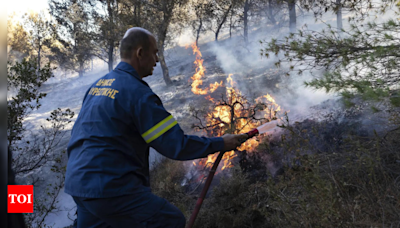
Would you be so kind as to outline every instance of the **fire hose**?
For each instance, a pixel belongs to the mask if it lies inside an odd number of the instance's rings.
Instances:
[[[223,156],[224,152],[220,152],[211,169],[207,178],[204,186],[195,206],[195,208],[189,220],[188,224],[185,228],[192,228],[194,224],[196,218],[199,212],[202,205],[204,199],[207,193],[214,176],[214,175],[221,160]],[[259,132],[256,128],[246,133],[248,137],[242,140],[241,139],[241,143],[245,142],[248,139],[259,134]]]

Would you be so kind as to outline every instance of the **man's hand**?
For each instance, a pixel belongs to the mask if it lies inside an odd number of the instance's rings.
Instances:
[[[243,143],[248,138],[247,134],[242,134],[238,135],[232,134],[226,134],[222,136],[222,137],[224,141],[224,152],[227,151],[233,150],[235,149]]]

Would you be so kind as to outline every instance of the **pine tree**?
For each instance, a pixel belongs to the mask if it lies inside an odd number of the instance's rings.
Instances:
[[[398,69],[400,62],[399,47],[400,49],[400,41],[396,35],[400,27],[400,20],[391,19],[381,23],[370,22],[363,24],[358,24],[352,22],[349,29],[342,30],[339,35],[338,30],[329,25],[321,31],[314,31],[307,29],[307,26],[282,40],[273,39],[267,43],[266,48],[262,51],[262,55],[269,56],[270,52],[276,55],[282,53],[283,57],[276,62],[276,66],[280,66],[282,62],[290,62],[290,70],[295,71],[301,74],[305,71],[314,72],[321,69],[326,70],[323,75],[305,83],[308,86],[318,89],[324,89],[328,92],[332,91],[340,93],[348,105],[352,105],[351,100],[357,95],[361,96],[364,100],[377,101],[390,100],[392,105],[400,106],[400,99],[398,89],[400,81],[400,73]]]

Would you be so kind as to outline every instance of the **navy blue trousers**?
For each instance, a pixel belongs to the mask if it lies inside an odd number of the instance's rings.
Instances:
[[[109,198],[93,198],[73,197],[73,198],[77,205],[77,215],[78,213],[77,224],[77,228],[107,228],[111,227],[116,228],[123,228],[127,227],[138,228],[184,228],[186,221],[184,216],[180,210],[164,199],[152,194],[151,192],[121,196]]]

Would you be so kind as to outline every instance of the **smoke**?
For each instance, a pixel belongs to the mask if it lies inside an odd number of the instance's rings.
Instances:
[[[272,52],[269,58],[260,55],[260,50],[265,47],[265,43],[269,41],[273,38],[282,39],[288,34],[288,27],[283,27],[278,29],[266,26],[250,27],[248,44],[244,44],[243,33],[241,30],[236,31],[230,39],[227,31],[223,31],[220,37],[228,37],[217,42],[213,41],[205,43],[200,43],[200,48],[202,52],[205,65],[209,59],[214,59],[210,56],[215,56],[213,65],[218,65],[223,71],[224,75],[232,74],[239,90],[243,92],[246,96],[250,97],[254,94],[257,96],[268,94],[272,95],[284,111],[288,111],[289,118],[293,121],[300,121],[307,118],[313,118],[316,110],[312,108],[328,100],[335,101],[341,97],[338,93],[328,93],[323,90],[317,90],[313,88],[306,87],[304,82],[309,81],[323,74],[323,71],[314,71],[312,76],[307,70],[300,76],[293,72],[288,76],[284,76],[289,70],[289,63],[282,63],[280,68],[276,68],[274,64],[282,55],[275,56]],[[336,15],[333,13],[326,13],[317,22],[311,14],[305,14],[297,18],[298,29],[307,24],[308,29],[316,31],[320,31],[327,28],[328,25],[336,28]],[[382,22],[395,17],[395,13],[391,10],[383,16],[378,18],[378,22]],[[346,19],[353,15],[343,13],[343,25],[345,29],[349,28],[350,24]],[[376,15],[372,14],[360,23],[365,23],[376,18]],[[204,37],[200,41],[205,41],[212,40],[214,33]],[[207,68],[206,78],[215,73],[212,69]],[[335,111],[334,108],[327,107],[324,111]],[[264,44],[259,44],[262,40]]]
[[[276,68],[275,64],[282,55],[275,56],[272,52],[269,58],[261,55],[261,49],[265,48],[265,43],[269,41],[273,38],[283,38],[287,33],[287,28],[283,28],[279,30],[266,27],[255,29],[249,32],[249,43],[245,44],[240,32],[232,38],[204,45],[208,50],[201,49],[203,53],[211,52],[216,57],[217,63],[223,70],[226,75],[233,74],[233,78],[236,83],[239,90],[249,97],[270,94],[283,109],[283,111],[290,111],[289,116],[297,119],[301,116],[305,117],[311,114],[309,108],[322,102],[328,99],[338,99],[337,94],[328,94],[324,91],[304,87],[304,81],[312,80],[313,76],[308,72],[304,72],[302,76],[292,73],[288,76],[285,75],[289,70],[289,63],[282,63],[280,68]],[[317,26],[312,26],[316,29],[322,29],[327,26],[324,23]],[[309,20],[304,20],[303,23],[311,22]],[[315,72],[317,75],[323,72]],[[259,44],[261,40],[264,44]],[[206,60],[208,56],[203,56]]]
[[[314,106],[327,99],[337,99],[337,94],[328,94],[323,91],[318,91],[304,86],[304,82],[309,80],[313,77],[305,72],[301,77],[294,74],[285,77],[289,64],[282,63],[281,68],[275,68],[275,63],[280,56],[271,55],[267,58],[261,55],[261,49],[265,48],[266,43],[273,38],[282,39],[288,34],[288,27],[276,28],[269,26],[254,26],[249,28],[248,43],[244,42],[242,30],[236,30],[230,38],[227,30],[222,31],[218,42],[213,41],[215,34],[211,33],[201,34],[199,42],[199,46],[206,69],[203,86],[223,80],[230,74],[241,92],[250,99],[269,94],[274,98],[284,111],[288,111],[291,119],[305,118],[312,114],[309,107]],[[195,68],[194,62],[195,58],[191,48],[181,47],[195,42],[192,30],[189,28],[177,38],[175,42],[183,46],[169,48],[165,53],[171,79],[180,81],[177,87],[172,88],[166,87],[159,64],[155,70],[153,76],[145,78],[155,93],[162,99],[168,110],[174,115],[183,117],[190,115],[188,103],[192,103],[196,96],[189,90]],[[310,15],[299,18],[297,27],[301,27],[300,23],[315,23],[314,18]],[[334,24],[335,15],[331,15],[324,21]],[[320,23],[313,28],[323,29],[327,24]],[[214,94],[218,98],[221,94]]]
[[[248,43],[244,42],[242,30],[236,30],[231,38],[227,30],[222,31],[218,42],[214,41],[215,34],[211,32],[200,34],[199,47],[207,70],[203,86],[220,80],[219,68],[225,76],[232,74],[239,90],[247,97],[256,97],[269,93],[282,108],[283,111],[288,111],[290,121],[299,121],[316,116],[314,107],[322,104],[329,99],[324,110],[328,112],[335,109],[331,104],[337,104],[338,94],[334,93],[328,93],[324,91],[306,87],[303,83],[323,74],[323,72],[316,72],[312,75],[305,71],[301,77],[291,72],[290,76],[286,76],[290,64],[282,63],[280,68],[275,68],[275,62],[283,56],[271,54],[269,58],[260,55],[261,51],[272,38],[283,39],[288,33],[288,26],[278,28],[264,26],[262,21],[258,26],[249,27]],[[166,51],[167,62],[170,72],[171,78],[175,79],[183,75],[188,82],[183,81],[184,86],[178,86],[171,89],[164,85],[161,71],[155,72],[154,76],[145,79],[165,103],[168,110],[174,115],[185,116],[184,113],[189,113],[185,109],[188,103],[193,103],[193,94],[189,91],[191,80],[194,70],[194,56],[190,50],[182,47],[174,47]],[[310,30],[320,31],[329,25],[336,27],[336,15],[332,13],[327,13],[316,22],[312,14],[303,14],[297,18],[297,29],[306,24]],[[195,41],[192,30],[188,29],[176,40],[183,47]],[[343,14],[343,24],[346,29],[349,25],[345,19],[350,15]],[[196,99],[196,107],[202,106]]]
[[[177,38],[177,44],[182,47],[184,47],[189,45],[194,42],[192,41],[195,39],[193,34],[193,30],[189,28],[185,30],[184,30],[182,34]]]

